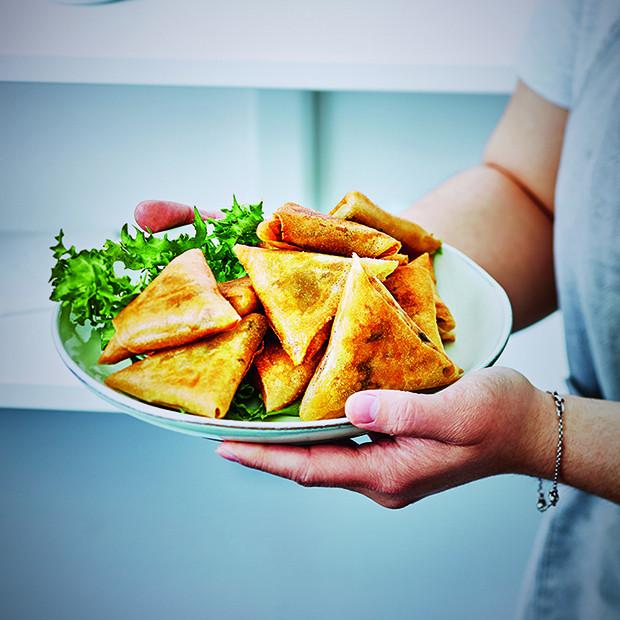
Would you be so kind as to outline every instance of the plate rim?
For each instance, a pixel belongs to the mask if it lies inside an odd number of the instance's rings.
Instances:
[[[334,430],[342,428],[356,428],[344,417],[323,420],[287,422],[283,421],[250,421],[219,419],[187,413],[181,413],[153,405],[116,391],[93,378],[77,364],[69,354],[60,337],[59,325],[63,308],[59,303],[52,317],[52,337],[55,348],[68,370],[83,384],[107,403],[130,414],[136,413],[174,422],[181,422],[209,428],[217,428],[223,431],[227,430],[291,432],[304,432],[313,433],[325,430]],[[486,358],[467,372],[471,372],[494,365],[505,348],[512,330],[513,317],[512,308],[507,294],[503,288],[488,272],[460,250],[444,242],[441,249],[458,255],[469,268],[474,270],[482,279],[498,293],[498,299],[501,303],[503,323],[495,345]]]

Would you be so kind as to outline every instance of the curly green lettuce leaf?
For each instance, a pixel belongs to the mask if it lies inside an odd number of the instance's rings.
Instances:
[[[203,248],[207,260],[218,282],[223,282],[247,275],[234,253],[233,248],[235,244],[254,246],[258,245],[260,241],[256,234],[256,228],[264,219],[262,207],[262,202],[255,205],[242,205],[238,203],[234,195],[232,208],[222,210],[225,215],[222,219],[209,220],[210,230]]]
[[[56,244],[51,247],[56,262],[51,272],[50,281],[52,288],[51,298],[70,310],[72,319],[78,326],[88,323],[101,334],[102,347],[106,345],[113,333],[112,319],[153,280],[172,259],[190,249],[201,248],[218,282],[246,275],[232,249],[236,243],[257,245],[256,227],[263,219],[262,202],[257,204],[239,204],[234,196],[231,209],[223,209],[223,218],[203,221],[196,208],[192,233],[184,233],[172,238],[167,234],[161,236],[135,229],[135,236],[130,235],[128,224],[122,227],[119,241],[107,240],[101,248],[77,251],[74,246],[66,248],[62,229],[56,239]]]
[[[50,279],[52,286],[51,299],[70,309],[73,322],[82,325],[89,322],[94,329],[100,332],[102,342],[107,342],[113,333],[111,321],[143,288],[143,281],[134,282],[128,275],[116,274],[114,261],[105,249],[82,250],[78,252],[74,246],[67,248],[64,244],[64,234],[62,230],[55,238],[56,244],[51,248],[57,263],[52,267]]]

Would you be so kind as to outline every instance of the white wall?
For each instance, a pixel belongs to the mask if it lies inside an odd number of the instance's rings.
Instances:
[[[505,92],[513,86],[516,52],[536,0],[501,2],[494,0],[444,0],[436,3],[425,0],[342,1],[320,0],[304,3],[281,0],[184,0],[180,2],[153,0],[75,5],[78,0],[4,0],[0,5],[0,79],[92,83],[204,85],[324,89],[341,88],[351,89],[474,92]]]
[[[0,229],[52,231],[62,227],[70,233],[93,227],[112,232],[131,219],[134,207],[141,199],[156,198],[175,200],[208,208],[229,207],[234,192],[242,202],[264,200],[270,210],[289,199],[313,203],[313,181],[308,143],[311,139],[312,93],[293,91],[261,91],[241,89],[89,86],[79,85],[0,83],[0,117],[2,124],[2,147],[0,151],[0,201],[3,217]]]
[[[319,168],[321,205],[327,209],[339,200],[344,190],[355,188],[365,192],[388,211],[400,211],[408,207],[413,200],[431,189],[452,174],[480,161],[482,150],[487,138],[502,112],[507,100],[505,96],[489,96],[417,94],[357,93],[334,92],[323,94],[320,99],[318,117],[320,154]]]

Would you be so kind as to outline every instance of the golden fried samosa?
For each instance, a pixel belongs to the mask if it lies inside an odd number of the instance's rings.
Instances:
[[[439,295],[435,287],[434,293],[436,308],[436,313],[438,328],[442,341],[447,342],[451,342],[455,340],[454,330],[456,326],[455,320],[451,312]]]
[[[117,342],[133,354],[182,345],[210,334],[228,330],[239,322],[240,317],[233,307],[222,295],[202,252],[198,249],[191,249],[173,259],[145,290],[117,315],[113,321]]]
[[[246,276],[225,282],[218,283],[218,288],[222,294],[229,302],[241,317],[259,310],[260,304],[257,296],[252,287],[249,277]]]
[[[273,214],[272,218],[261,223],[257,229],[257,236],[268,246],[284,249],[300,249],[349,257],[354,252],[363,257],[378,258],[385,258],[397,253],[401,246],[400,242],[383,232],[358,223],[331,216],[306,208],[294,203],[286,203]]]
[[[249,368],[256,352],[260,347],[267,328],[267,319],[261,314],[250,314],[231,330],[182,346],[155,353],[107,377],[105,383],[110,387],[151,403],[180,408],[186,412],[209,417],[220,418],[226,415],[237,387]]]
[[[301,364],[295,365],[290,358],[275,335],[271,333],[266,337],[263,350],[255,357],[254,364],[258,378],[260,390],[268,412],[280,410],[295,401],[302,393],[308,384],[322,356],[323,351],[321,347],[308,355]],[[327,337],[327,333],[323,339],[323,343]]]
[[[439,350],[444,351],[437,324],[436,308],[434,292],[434,283],[429,269],[430,265],[428,253],[425,253],[407,265],[398,267],[385,281],[385,286],[408,316],[417,324]]]
[[[247,272],[273,329],[294,364],[298,365],[303,362],[310,348],[313,352],[323,344],[317,340],[326,326],[334,317],[352,259],[343,257],[299,251],[284,251],[236,245],[234,251]],[[397,261],[363,258],[363,262],[371,273],[383,279],[397,267]]]
[[[246,276],[229,281],[218,283],[218,288],[224,297],[241,317],[259,310],[260,303],[251,285],[250,279]],[[98,360],[98,364],[113,364],[130,357],[133,353],[120,344],[118,337],[115,333]]]
[[[98,359],[98,364],[114,364],[130,357],[133,354],[121,344],[116,333],[115,333],[110,340]]]
[[[451,342],[455,340],[454,330],[456,326],[455,320],[450,310],[438,293],[434,264],[434,260],[429,257],[425,264],[428,268],[433,280],[434,288],[434,296],[436,308],[436,314],[439,333],[443,342]]]
[[[416,257],[425,252],[432,254],[441,246],[441,242],[417,224],[410,220],[393,215],[381,209],[363,194],[359,192],[354,191],[346,194],[340,202],[330,211],[330,215],[359,223],[384,232],[401,242],[404,252],[412,257]]]
[[[333,325],[327,349],[303,397],[300,407],[300,417],[305,420],[342,417],[347,398],[357,391],[369,389],[393,389],[410,391],[438,387],[451,383],[459,377],[460,369],[442,352],[433,345],[428,337],[406,314],[379,280],[367,272],[358,258],[354,257]]]
[[[257,227],[256,232],[257,236],[261,241],[260,247],[271,249],[293,250],[298,251],[302,249],[301,247],[284,241],[282,239],[282,224],[280,219],[274,214],[270,219],[262,221]]]
[[[409,262],[409,256],[405,254],[399,253],[389,256],[390,261],[391,260],[397,260],[399,264],[399,266],[407,265]]]

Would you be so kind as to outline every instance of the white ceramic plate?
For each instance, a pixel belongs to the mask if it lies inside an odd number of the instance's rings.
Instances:
[[[222,419],[212,419],[151,405],[111,389],[103,383],[104,378],[128,362],[111,366],[98,366],[97,360],[101,352],[98,337],[91,334],[90,328],[77,326],[71,323],[68,312],[59,309],[53,325],[54,343],[63,361],[74,375],[97,395],[122,411],[146,422],[177,432],[213,439],[273,443],[309,443],[347,438],[365,434],[342,418],[321,421],[303,422],[298,418],[287,416],[274,417],[262,422],[250,422]],[[436,256],[435,265],[439,292],[456,319],[456,341],[446,345],[446,352],[466,372],[490,366],[495,362],[506,345],[512,327],[512,313],[508,298],[501,286],[473,261],[451,246],[443,244],[443,254]]]

